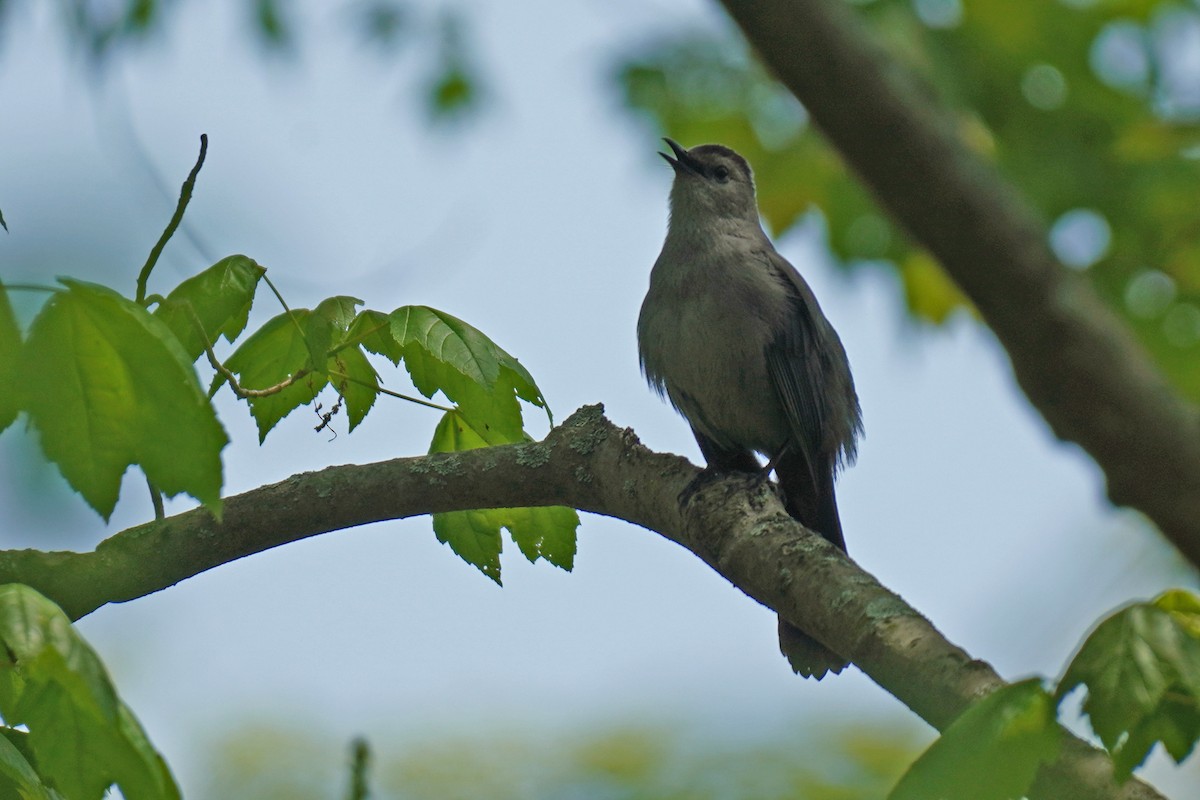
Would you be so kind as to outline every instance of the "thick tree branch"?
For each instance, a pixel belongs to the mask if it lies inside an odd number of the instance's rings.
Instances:
[[[937,258],[975,304],[1008,353],[1020,385],[1060,439],[1080,444],[1105,471],[1111,501],[1143,511],[1194,564],[1200,565],[1200,413],[1175,394],[1120,319],[1102,302],[1085,279],[1060,265],[1049,250],[1044,225],[993,169],[964,145],[949,114],[938,106],[931,88],[920,84],[879,46],[842,0],[721,0],[766,63],[803,103],[814,120],[891,215]]]
[[[22,582],[36,587],[77,619],[104,604],[138,598],[224,563],[313,535],[368,523],[449,510],[561,504],[626,520],[659,533],[696,554],[745,593],[826,642],[935,727],[942,729],[975,699],[1004,684],[991,668],[946,640],[924,617],[818,536],[805,531],[786,514],[769,483],[733,478],[708,484],[681,507],[679,495],[699,473],[686,459],[647,451],[630,430],[616,429],[597,406],[576,413],[541,442],[327,469],[304,474],[227,499],[221,523],[202,508],[118,533],[89,553],[0,552],[0,582]],[[1041,771],[1035,798],[1114,798],[1137,800],[1160,796],[1137,780],[1117,787],[1106,755],[1073,739],[1063,758]]]

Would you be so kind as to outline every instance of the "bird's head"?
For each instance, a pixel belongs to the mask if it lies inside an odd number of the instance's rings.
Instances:
[[[708,218],[752,220],[757,226],[758,216],[752,172],[746,160],[730,148],[715,144],[706,144],[686,149],[670,138],[665,138],[674,155],[659,153],[674,168],[675,178],[671,194],[672,218],[683,216],[692,221]]]

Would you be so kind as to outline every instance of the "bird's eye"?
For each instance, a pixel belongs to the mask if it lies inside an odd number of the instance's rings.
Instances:
[[[730,175],[729,169],[723,165],[717,165],[712,171],[713,177],[719,182],[724,183],[729,179]]]

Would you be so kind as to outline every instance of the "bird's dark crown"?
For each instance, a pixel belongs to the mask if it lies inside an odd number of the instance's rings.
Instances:
[[[705,144],[691,148],[687,153],[697,161],[706,165],[710,165],[722,161],[731,163],[733,167],[739,171],[744,179],[749,182],[753,181],[751,168],[748,163],[740,154],[728,147],[718,144]]]

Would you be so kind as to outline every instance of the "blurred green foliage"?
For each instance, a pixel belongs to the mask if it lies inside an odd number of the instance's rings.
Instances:
[[[263,42],[269,46],[278,48],[290,46],[294,39],[294,33],[291,27],[291,20],[278,0],[254,0],[253,5],[254,23],[253,27]]]
[[[480,106],[483,82],[480,73],[474,66],[464,17],[449,10],[444,10],[438,17],[436,28],[436,56],[434,68],[426,80],[426,108],[431,121],[437,123],[453,123],[468,120]]]
[[[418,63],[405,69],[416,76],[417,101],[432,123],[458,123],[474,118],[488,100],[487,82],[473,55],[475,47],[470,15],[455,6],[434,7],[414,0],[353,0],[322,9],[319,3],[315,9],[282,0],[239,0],[247,34],[267,52],[302,56],[305,30],[323,28],[352,35],[359,43],[371,45],[378,54],[396,60],[413,52]],[[90,0],[57,0],[61,26],[68,39],[87,56],[87,66],[101,72],[121,52],[164,32],[172,15],[183,4],[178,0],[113,0],[107,3]],[[0,0],[0,34],[4,31],[5,18],[21,0]],[[329,14],[339,18],[343,25],[328,26]],[[31,6],[36,0],[24,0]]]
[[[1124,318],[1186,395],[1200,399],[1200,79],[1186,35],[1200,35],[1200,6],[1162,0],[1056,0],[1017,4],[1001,0],[858,0],[856,6],[891,52],[948,101],[964,143],[1018,185],[1047,223],[1051,245],[1065,265],[1081,271]],[[860,728],[822,739],[751,745],[694,740],[674,730],[639,728],[540,742],[519,735],[426,742],[376,762],[377,797],[805,798],[837,800],[883,796],[915,753],[912,733]],[[938,324],[970,304],[932,259],[898,232],[814,129],[800,103],[766,74],[732,30],[670,35],[624,56],[618,74],[627,106],[687,145],[718,140],[743,152],[758,169],[760,206],[773,233],[782,234],[816,211],[825,219],[829,247],[848,266],[870,261],[894,265],[913,317]],[[431,451],[448,451],[524,439],[517,399],[544,404],[520,364],[460,320],[420,307],[358,312],[354,298],[332,298],[313,310],[289,311],[273,329],[289,334],[266,353],[296,353],[297,363],[262,381],[271,385],[302,368],[359,378],[341,391],[353,428],[369,410],[380,387],[361,348],[405,365],[426,398],[440,391],[457,405],[440,424]],[[1196,598],[1173,595],[1126,609],[1097,628],[1067,672],[1057,697],[1086,684],[1085,712],[1124,774],[1138,766],[1157,741],[1178,761],[1190,754],[1200,733]],[[430,12],[402,0],[363,0],[344,8],[360,39],[390,56],[420,46],[429,63],[421,83],[423,103],[432,122],[466,120],[484,96],[465,15],[452,9]],[[906,778],[915,797],[979,774],[966,756],[989,756],[979,742],[993,739],[1011,762],[1005,773],[1023,779],[1058,746],[1049,697],[1033,682],[991,697],[955,724],[970,736],[939,740]],[[336,749],[291,731],[258,728],[230,742],[206,791],[215,798],[334,797],[350,775]],[[543,509],[440,518],[437,534],[468,561],[499,580],[500,527],[507,527],[522,553],[569,568],[574,552],[574,512]],[[212,336],[240,332],[259,271],[252,262],[226,260],[169,294],[154,318],[127,301],[117,309],[124,324],[169,328],[186,365],[201,355],[203,340],[172,316],[169,301],[183,297]],[[117,49],[161,29],[177,0],[59,1],[66,30],[100,64]],[[298,49],[296,7],[280,0],[242,0],[255,37],[272,49]],[[128,760],[170,795],[174,785],[139,730],[118,715]],[[10,375],[21,338],[8,302],[0,294],[0,375]],[[70,699],[67,709],[98,702],[116,707],[101,667],[91,666],[89,692]],[[57,300],[92,306],[116,300],[98,290],[72,284]],[[303,399],[269,412],[262,434]],[[0,427],[11,423],[17,409],[0,401]],[[82,644],[63,634],[60,650],[84,653]],[[120,358],[128,365],[155,364],[142,352]],[[479,393],[499,382],[504,404]],[[236,265],[248,280],[227,280]]]
[[[1136,332],[1179,388],[1192,398],[1200,398],[1200,180],[1200,84],[1186,32],[1200,32],[1200,10],[1193,4],[1146,0],[1055,0],[1018,4],[1005,0],[864,0],[856,8],[895,57],[926,80],[954,111],[964,144],[995,165],[1023,191],[1051,230],[1051,244],[1064,263],[1083,272]],[[742,152],[756,168],[762,213],[776,235],[789,230],[809,211],[820,210],[826,222],[830,248],[846,266],[882,259],[897,269],[911,314],[937,324],[969,303],[931,259],[895,229],[808,121],[801,105],[757,63],[733,29],[719,33],[674,33],[624,55],[617,72],[627,105],[686,146],[717,140]]]
[[[1200,83],[1192,51],[1200,22],[1198,4],[1166,0],[1055,0],[1016,4],[1002,0],[856,0],[855,7],[900,62],[923,77],[953,108],[964,143],[1005,173],[1025,193],[1051,230],[1051,242],[1063,262],[1082,271],[1130,325],[1179,389],[1200,400],[1200,215],[1197,211],[1200,159]],[[847,266],[873,260],[895,267],[912,317],[937,324],[971,305],[935,262],[897,230],[809,124],[801,104],[762,70],[731,25],[721,32],[674,31],[619,55],[617,72],[627,106],[687,145],[718,140],[744,153],[757,170],[762,213],[775,234],[783,234],[811,211],[823,214],[830,248]],[[432,124],[458,123],[475,118],[491,95],[473,38],[470,14],[453,5],[427,6],[411,0],[355,0],[336,9],[359,40],[395,60],[415,51],[418,101]],[[119,0],[111,3],[59,0],[65,30],[100,64],[120,48],[160,31],[180,0]],[[242,0],[249,31],[269,49],[299,50],[301,26],[319,24],[280,0]]]
[[[824,736],[745,741],[668,726],[634,726],[547,736],[519,730],[499,730],[462,737],[436,736],[400,747],[372,742],[370,770],[366,776],[370,797],[380,800],[493,800],[584,797],[608,800],[754,798],[758,800],[877,800],[884,797],[927,738],[911,726],[879,723],[845,727],[826,720],[810,720],[811,728]],[[228,800],[326,800],[343,795],[351,780],[351,757],[309,728],[249,727],[219,743],[212,753],[208,784],[191,790],[192,797]]]
[[[97,3],[86,0],[59,0],[58,4],[66,33],[78,45],[84,48],[94,60],[101,60],[115,47],[127,42],[143,38],[158,29],[169,6],[175,5],[175,0],[119,0],[109,3]],[[14,1],[7,0],[6,6]]]

